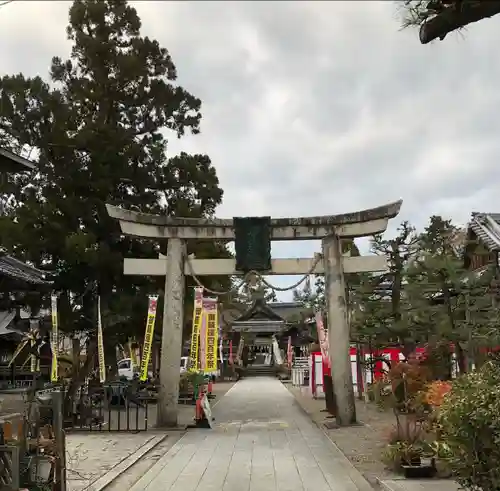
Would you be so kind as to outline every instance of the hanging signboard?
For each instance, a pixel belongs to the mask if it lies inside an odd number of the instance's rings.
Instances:
[[[97,336],[98,354],[99,372],[100,382],[103,383],[106,381],[106,372],[105,359],[103,337],[102,321],[101,312],[101,299],[99,295],[98,299],[97,314],[98,327]]]
[[[52,353],[51,376],[51,382],[57,382],[58,378],[58,320],[57,299],[57,295],[52,295],[51,298],[52,329],[51,334],[51,349]]]
[[[189,371],[194,372],[198,370],[199,364],[199,340],[202,321],[203,305],[203,288],[199,287],[194,287],[194,307],[192,324],[191,343],[190,348],[189,367]]]
[[[207,373],[212,373],[217,371],[218,365],[217,348],[218,350],[218,310],[217,299],[214,299],[204,299],[204,315],[206,319],[205,348],[205,364],[204,371]]]
[[[141,359],[140,374],[140,381],[146,381],[148,377],[148,371],[151,354],[153,339],[156,316],[157,308],[158,295],[150,295],[149,300],[147,318],[144,340]]]

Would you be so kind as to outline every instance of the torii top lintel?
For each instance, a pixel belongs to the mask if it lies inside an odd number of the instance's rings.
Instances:
[[[271,240],[292,240],[317,239],[334,234],[344,238],[351,238],[369,236],[382,232],[387,228],[388,220],[397,216],[402,204],[402,200],[378,207],[345,214],[310,217],[288,218],[271,218]],[[136,236],[155,238],[201,239],[234,240],[233,219],[205,218],[181,218],[149,214],[127,210],[108,204],[106,208],[110,217],[118,219],[123,233]]]

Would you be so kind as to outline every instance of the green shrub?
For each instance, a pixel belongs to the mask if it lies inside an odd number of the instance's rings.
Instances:
[[[454,382],[452,390],[445,398],[440,408],[438,418],[440,437],[448,446],[451,455],[449,463],[453,474],[457,481],[466,489],[480,489],[484,491],[496,491],[500,489],[500,368],[490,361],[479,370],[461,377]]]

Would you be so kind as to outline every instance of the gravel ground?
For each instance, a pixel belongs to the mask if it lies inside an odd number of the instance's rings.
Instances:
[[[381,456],[390,430],[395,423],[392,412],[379,410],[375,405],[357,401],[356,405],[358,421],[363,424],[346,428],[327,429],[323,423],[334,420],[327,417],[327,413],[322,411],[325,407],[325,401],[321,399],[315,400],[308,394],[307,390],[287,384],[287,388],[294,396],[301,407],[307,412],[314,422],[322,428],[333,443],[337,445],[346,456],[374,487],[379,485],[377,479],[389,479],[395,476],[387,470],[381,460]]]

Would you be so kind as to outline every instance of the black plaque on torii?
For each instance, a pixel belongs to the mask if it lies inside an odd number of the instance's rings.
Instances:
[[[243,272],[256,271],[262,273],[268,272],[272,270],[271,257],[271,217],[267,216],[265,217],[233,217],[233,223],[235,238],[236,264],[235,269]]]

